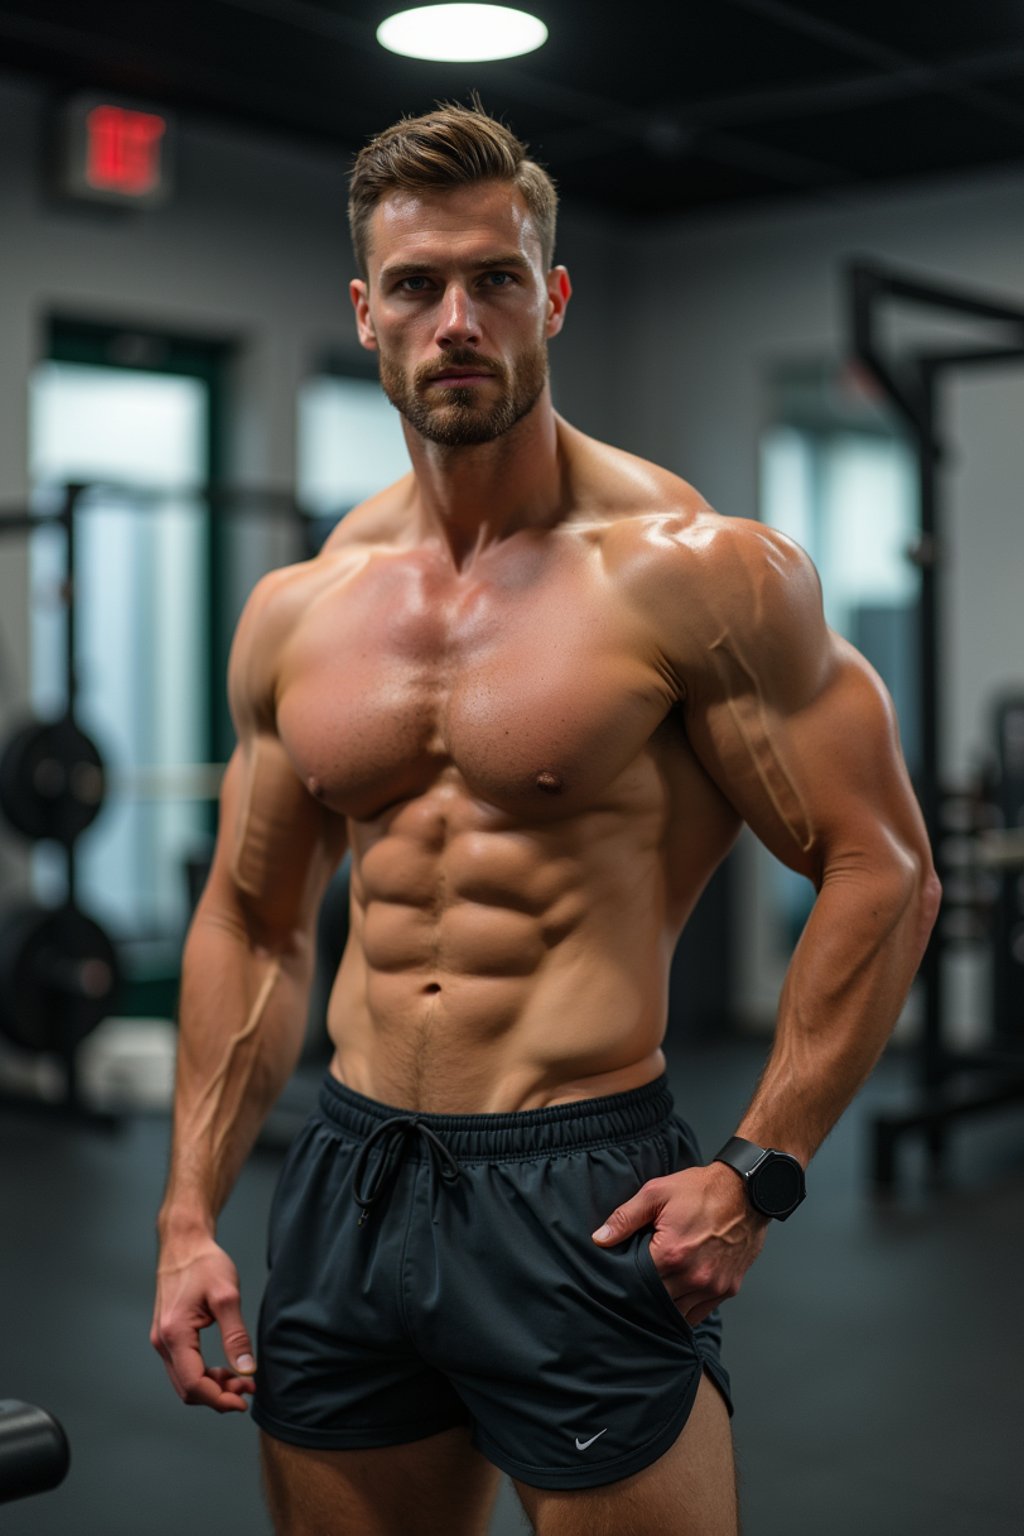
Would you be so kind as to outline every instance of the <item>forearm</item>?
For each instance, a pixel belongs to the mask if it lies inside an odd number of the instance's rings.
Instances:
[[[184,953],[171,1167],[158,1227],[165,1238],[173,1230],[211,1232],[268,1112],[294,1068],[303,1044],[312,961],[312,943],[294,941],[273,949],[255,944],[242,923],[200,909],[189,934]]]
[[[913,877],[881,874],[868,868],[827,876],[790,965],[780,999],[774,1046],[758,1087],[736,1133],[754,1142],[790,1152],[806,1164],[873,1069],[897,1020],[923,956],[939,900],[932,875],[921,872]]]

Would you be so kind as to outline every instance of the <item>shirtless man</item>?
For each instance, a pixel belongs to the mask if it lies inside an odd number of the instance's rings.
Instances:
[[[387,130],[359,156],[350,208],[361,277],[350,286],[361,345],[378,354],[383,389],[401,412],[413,472],[345,517],[318,559],[264,577],[241,617],[228,674],[238,744],[225,776],[215,863],[186,942],[172,1168],[159,1223],[161,1250],[153,1339],[183,1400],[238,1412],[252,1392],[276,1531],[303,1536],[484,1536],[502,1469],[509,1473],[538,1536],[735,1536],[738,1519],[716,1305],[735,1294],[775,1215],[796,1208],[806,1163],[871,1070],[901,1009],[937,911],[938,887],[887,695],[865,660],[824,625],[817,577],[801,550],[760,524],[717,516],[686,482],[572,429],[551,407],[545,346],[561,330],[571,290],[565,267],[553,266],[555,191],[509,132],[478,111],[451,107]],[[663,1054],[669,961],[688,914],[745,821],[778,858],[813,881],[818,898],[785,980],[771,1057],[736,1135],[773,1156],[747,1178],[760,1154],[741,1143],[706,1165],[671,1106]],[[346,848],[352,850],[351,933],[329,1003],[333,1059],[317,1111],[290,1151],[271,1213],[270,1272],[255,1352],[240,1311],[237,1270],[215,1240],[216,1217],[302,1045],[317,905]],[[229,1365],[205,1365],[199,1330],[217,1323]]]

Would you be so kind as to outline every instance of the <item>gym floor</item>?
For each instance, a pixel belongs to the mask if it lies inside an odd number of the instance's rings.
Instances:
[[[1024,1507],[1020,1373],[1024,1355],[1020,1278],[1024,1261],[1024,1116],[1009,1108],[953,1132],[947,1190],[928,1192],[919,1147],[905,1144],[900,1195],[883,1205],[870,1198],[863,1178],[871,1109],[899,1103],[910,1081],[910,1065],[890,1054],[811,1167],[809,1200],[790,1224],[775,1231],[741,1295],[727,1309],[726,1359],[733,1376],[745,1536],[861,1536],[868,1528],[890,1536],[1020,1536]],[[36,1402],[61,1418],[72,1446],[72,1470],[62,1488],[4,1508],[5,1536],[156,1536],[220,1530],[270,1536],[257,1482],[255,1430],[241,1415],[223,1419],[178,1404],[147,1341],[154,1247],[151,1232],[165,1167],[168,1127],[162,1116],[136,1117],[109,1134],[0,1108],[0,1220],[8,1236],[0,1269],[3,1326],[0,1395]],[[675,1052],[669,1068],[678,1108],[709,1147],[729,1135],[756,1076],[762,1049],[733,1044]],[[263,1227],[280,1153],[261,1149],[251,1159],[222,1222],[222,1239],[240,1266],[246,1314],[254,1326],[263,1270]],[[523,1536],[527,1526],[510,1487],[504,1484],[490,1536]]]

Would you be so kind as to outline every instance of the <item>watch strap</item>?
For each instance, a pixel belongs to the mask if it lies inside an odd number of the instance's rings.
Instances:
[[[767,1150],[739,1136],[734,1136],[729,1139],[712,1160],[724,1162],[745,1178],[751,1173],[765,1156]]]

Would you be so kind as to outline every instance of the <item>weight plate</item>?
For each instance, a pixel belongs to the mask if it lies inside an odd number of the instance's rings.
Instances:
[[[118,985],[119,969],[115,947],[101,926],[71,905],[55,909],[23,908],[8,914],[0,923],[0,1030],[16,1044],[30,1051],[53,1051],[68,1055],[109,1014]]]
[[[0,808],[11,825],[30,839],[54,839],[66,845],[72,844],[97,816],[104,800],[105,784],[104,764],[96,746],[71,718],[65,716],[50,722],[31,721],[11,735],[0,757]]]

